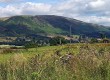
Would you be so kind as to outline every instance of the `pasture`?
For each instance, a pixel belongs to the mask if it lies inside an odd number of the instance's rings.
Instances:
[[[0,48],[0,80],[110,80],[110,44],[66,44],[68,45],[50,46],[39,47],[27,49],[20,49],[4,48]]]

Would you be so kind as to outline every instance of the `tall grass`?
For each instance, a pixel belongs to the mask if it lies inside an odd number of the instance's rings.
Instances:
[[[0,63],[0,80],[110,80],[110,49],[106,48],[107,47],[96,49],[97,48],[96,46],[92,46],[87,44],[84,45],[82,45],[79,47],[78,48],[79,49],[78,54],[75,54],[70,51],[70,49],[76,48],[78,47],[73,46],[69,46],[65,47],[60,50],[55,49],[54,52],[54,54],[50,54],[50,56],[48,53],[42,54],[38,54],[33,57],[29,59],[28,59],[21,54],[16,54],[12,57],[6,62],[4,63]],[[62,49],[67,50],[66,54],[61,54]]]

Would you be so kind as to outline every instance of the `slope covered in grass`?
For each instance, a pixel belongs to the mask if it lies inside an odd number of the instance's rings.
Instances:
[[[110,36],[110,29],[104,26],[94,24],[90,23],[88,23],[74,19],[60,16],[48,15],[39,15],[35,16],[15,16],[4,19],[0,19],[0,35],[3,36],[3,35],[6,36],[16,36],[21,35],[19,36],[24,35],[36,34],[51,35],[69,35],[70,30],[70,26],[71,26],[72,34],[77,35],[83,34],[87,36],[94,37],[99,37],[100,33],[105,33],[109,38]]]

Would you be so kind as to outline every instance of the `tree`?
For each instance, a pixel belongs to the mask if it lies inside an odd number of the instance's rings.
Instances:
[[[52,45],[60,45],[58,44],[62,45],[60,44],[66,44],[67,42],[67,40],[65,38],[58,36],[53,38],[52,37],[49,41],[51,46]]]
[[[25,46],[24,44],[25,48],[34,48],[38,47],[37,43],[32,42],[28,42],[30,43],[26,43]]]
[[[103,39],[107,37],[106,36],[104,33],[100,33],[100,37]]]
[[[92,38],[91,41],[91,43],[98,43],[98,40],[96,38]]]

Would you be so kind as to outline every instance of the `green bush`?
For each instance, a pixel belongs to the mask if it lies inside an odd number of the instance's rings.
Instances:
[[[51,45],[55,45],[66,44],[67,42],[68,41],[64,38],[59,36],[52,38],[49,40],[50,44]]]
[[[32,42],[28,42],[30,43],[26,43],[25,46],[24,44],[25,48],[34,48],[38,47],[37,43]]]
[[[90,42],[91,43],[98,43],[98,40],[96,38],[92,38]]]

